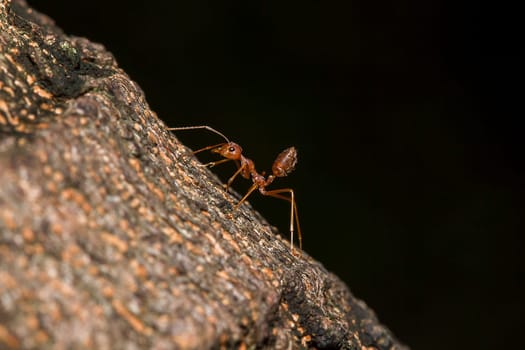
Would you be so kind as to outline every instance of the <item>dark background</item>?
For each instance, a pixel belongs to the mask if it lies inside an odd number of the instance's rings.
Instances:
[[[242,145],[246,155],[254,160],[259,170],[269,170],[276,154],[292,144],[299,148],[299,162],[295,172],[271,186],[295,188],[304,237],[304,249],[345,281],[355,295],[366,301],[401,340],[415,349],[483,349],[520,348],[524,309],[523,219],[524,177],[523,149],[523,82],[517,71],[523,63],[523,39],[518,35],[519,11],[500,5],[485,6],[477,2],[407,1],[286,2],[282,1],[180,1],[176,2],[80,1],[29,1],[34,7],[52,17],[65,32],[103,43],[129,75],[142,87],[153,110],[170,126],[208,124]],[[249,201],[285,234],[288,226],[287,203],[255,195]],[[222,140],[206,131],[177,132],[177,136],[193,150]],[[233,164],[216,170],[224,180],[234,171]],[[233,186],[242,193],[250,183],[239,179]]]

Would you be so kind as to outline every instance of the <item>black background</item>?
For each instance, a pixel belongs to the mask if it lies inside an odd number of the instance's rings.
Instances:
[[[67,32],[104,44],[126,71],[141,86],[152,109],[170,126],[210,124],[243,146],[245,155],[255,160],[258,170],[269,170],[274,157],[284,148],[294,144],[299,150],[299,162],[295,172],[271,186],[295,188],[306,251],[346,281],[353,293],[367,302],[400,339],[415,349],[472,349],[519,348],[524,310],[523,222],[524,175],[523,150],[523,82],[518,73],[523,61],[523,39],[518,35],[519,11],[501,5],[437,1],[347,2],[217,1],[97,1],[29,1],[34,7],[50,16]],[[254,195],[249,201],[282,231],[287,233],[289,211],[286,202]],[[177,136],[193,150],[222,140],[205,131],[177,132]],[[216,170],[224,180],[235,170],[232,164]],[[246,180],[238,180],[234,187],[242,193],[248,185]]]

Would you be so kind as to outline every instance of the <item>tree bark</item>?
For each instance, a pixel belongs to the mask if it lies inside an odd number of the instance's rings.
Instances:
[[[259,349],[405,349],[362,301],[356,299],[339,279],[301,250],[292,255],[288,243],[273,232],[269,224],[247,204],[232,212],[237,199],[225,192],[217,177],[195,159],[150,109],[141,90],[117,65],[112,55],[101,46],[82,38],[65,35],[49,18],[32,10],[24,1],[0,0],[0,348],[19,349],[58,349],[81,348],[106,349],[217,349],[222,348]]]

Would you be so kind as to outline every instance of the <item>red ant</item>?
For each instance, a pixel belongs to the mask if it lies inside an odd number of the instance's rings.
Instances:
[[[239,174],[247,179],[251,179],[253,184],[235,206],[233,210],[237,210],[240,206],[254,190],[258,189],[261,194],[266,196],[270,196],[291,202],[290,221],[291,249],[293,253],[294,218],[296,222],[299,242],[299,247],[302,248],[302,238],[294,192],[292,188],[286,188],[271,190],[266,190],[266,187],[272,183],[276,177],[284,177],[294,170],[297,160],[297,151],[295,147],[290,147],[281,152],[275,160],[272,166],[272,173],[265,178],[265,172],[258,173],[252,160],[242,155],[242,148],[236,143],[232,142],[224,135],[218,131],[205,125],[199,126],[177,127],[166,129],[174,131],[184,130],[205,129],[215,133],[225,139],[225,142],[210,146],[205,147],[193,152],[193,154],[208,150],[219,154],[226,159],[208,163],[203,165],[211,167],[232,160],[236,162],[238,169],[230,178],[225,185],[226,192],[234,180]],[[289,192],[290,196],[282,195]]]

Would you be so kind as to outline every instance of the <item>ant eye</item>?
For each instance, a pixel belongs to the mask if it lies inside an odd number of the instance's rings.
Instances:
[[[231,153],[235,152],[235,148],[233,146],[229,148],[229,152],[233,152]]]

